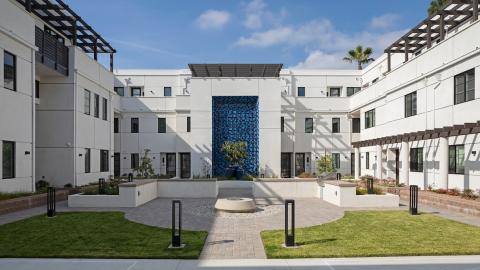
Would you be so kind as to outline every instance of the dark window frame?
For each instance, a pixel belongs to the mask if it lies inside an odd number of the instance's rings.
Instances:
[[[404,106],[405,118],[406,118],[417,115],[417,106],[418,102],[417,97],[417,92],[415,91],[413,92],[408,94],[404,96]]]
[[[130,90],[131,97],[141,97],[142,95],[142,88],[140,87],[131,87]],[[137,94],[133,94],[138,90],[139,91],[137,96]]]
[[[371,110],[365,112],[364,118],[365,122],[365,129],[366,129],[370,128],[375,127],[375,109],[371,109]]]
[[[120,118],[116,117],[114,119],[114,133],[119,133],[119,119]]]
[[[132,117],[131,120],[131,133],[139,133],[139,127],[140,123],[139,122],[139,118],[137,117]]]
[[[108,121],[108,101],[107,99],[102,97],[102,119],[106,121]]]
[[[359,92],[361,91],[361,87],[347,87],[347,97],[354,95]]]
[[[305,129],[304,127],[305,133],[309,133],[309,134],[313,133],[314,129],[314,126],[313,119],[314,118],[309,117],[305,118]],[[311,121],[311,124],[308,124],[309,121]]]
[[[465,169],[464,164],[465,166],[465,146],[463,145],[449,145],[448,160],[449,165],[448,169],[448,173],[451,174],[459,174],[464,175],[465,173]],[[463,153],[463,155],[462,159],[459,159],[459,150],[462,149]],[[459,166],[459,165],[459,160],[461,164],[461,166]]]
[[[332,118],[332,133],[340,133],[340,129],[341,125],[340,127],[341,122],[340,118],[336,117]]]
[[[341,87],[330,87],[328,92],[330,97],[340,97],[341,95]],[[332,94],[335,93],[337,94]]]
[[[109,172],[109,150],[100,150],[100,172]]]
[[[87,115],[91,115],[91,91],[86,89],[84,89],[84,113]],[[88,102],[86,102],[87,100],[87,93],[88,95]]]
[[[283,116],[281,116],[281,133],[285,132],[285,120]]]
[[[114,92],[118,94],[120,96],[124,96],[124,93],[125,87],[114,87]],[[121,92],[120,90],[121,88]]]
[[[3,74],[4,79],[4,88],[13,91],[17,91],[17,59],[16,55],[13,54],[8,51],[4,50],[4,76]],[[8,64],[6,64],[6,57],[8,56],[12,57],[12,67]],[[7,87],[7,84],[5,82],[7,79],[13,81],[13,88]],[[12,71],[12,78],[7,78],[8,73],[5,71],[9,70],[10,68]]]
[[[172,87],[164,87],[164,97],[171,97],[172,95]]]
[[[187,131],[186,129],[187,132],[191,132],[191,118],[189,115],[186,120],[187,120]]]
[[[91,149],[89,148],[85,148],[84,167],[85,165],[84,172],[86,173],[90,173],[91,171]]]
[[[359,118],[352,118],[352,133],[360,133],[361,131],[361,119]]]
[[[94,116],[95,118],[99,118],[100,106],[100,96],[98,94],[94,94]]]
[[[140,160],[139,153],[131,153],[131,163],[130,165],[132,170],[134,170],[138,168],[140,164]]]
[[[16,178],[16,143],[13,141],[2,141],[2,179],[11,179]],[[12,145],[11,146],[11,150],[10,157],[11,161],[10,168],[11,172],[9,175],[5,175],[7,170],[5,170],[6,167],[5,160],[6,162],[5,149],[6,144]]]
[[[300,97],[305,97],[306,93],[306,88],[304,87],[297,87],[297,96]]]
[[[418,147],[420,148],[411,148],[410,151],[410,172],[423,172],[424,170],[424,164],[423,151],[423,147]]]
[[[40,98],[39,94],[40,82],[39,80],[35,80],[35,98],[39,99]]]
[[[366,163],[364,164],[366,164],[365,168],[368,169],[370,169],[370,153],[368,152],[366,152],[365,159]]]
[[[471,69],[461,73],[454,76],[454,103],[455,105],[475,100],[475,68]],[[459,78],[460,79],[464,80],[463,81],[462,83],[458,83]],[[468,88],[469,85],[473,86],[473,88],[469,89]],[[460,101],[459,97],[461,97]],[[468,95],[471,94],[470,96]]]
[[[341,165],[340,160],[340,153],[332,153],[332,164],[334,169],[340,169]]]
[[[166,133],[166,118],[164,117],[159,117],[158,120],[158,133]]]

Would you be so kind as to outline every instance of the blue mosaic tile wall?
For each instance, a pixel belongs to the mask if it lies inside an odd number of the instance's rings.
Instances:
[[[212,102],[212,113],[213,167],[213,175],[218,176],[225,176],[227,168],[229,164],[224,160],[224,155],[221,151],[222,144],[226,141],[243,141],[247,142],[247,146],[248,156],[244,164],[243,168],[247,174],[254,175],[258,175],[259,153],[259,121],[258,96],[214,96]]]

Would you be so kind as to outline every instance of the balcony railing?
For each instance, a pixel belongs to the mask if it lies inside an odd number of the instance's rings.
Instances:
[[[41,63],[53,69],[66,76],[68,76],[68,48],[62,42],[58,41],[55,37],[50,34],[45,32],[39,28],[35,26],[35,44],[39,49],[36,53],[36,61]]]

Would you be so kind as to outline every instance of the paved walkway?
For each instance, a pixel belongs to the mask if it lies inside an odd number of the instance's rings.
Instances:
[[[451,256],[449,257],[441,256],[439,257],[394,257],[372,258],[349,258],[327,259],[300,259],[278,260],[116,260],[94,259],[0,259],[0,269],[11,270],[102,270],[156,270],[160,269],[165,270],[217,270],[221,269],[234,270],[252,269],[271,270],[287,270],[291,269],[314,270],[373,270],[377,269],[388,270],[480,270],[480,256]]]

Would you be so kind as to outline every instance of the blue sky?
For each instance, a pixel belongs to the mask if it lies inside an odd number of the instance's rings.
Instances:
[[[353,66],[341,60],[347,51],[359,44],[372,47],[377,57],[391,43],[426,17],[426,13],[430,0],[403,0],[399,1],[371,0],[358,1],[352,0],[294,0],[247,0],[243,1],[211,0],[194,0],[170,1],[148,0],[64,0],[73,9],[116,48],[115,68],[186,68],[188,63],[283,63],[286,67],[307,68],[348,68]]]

